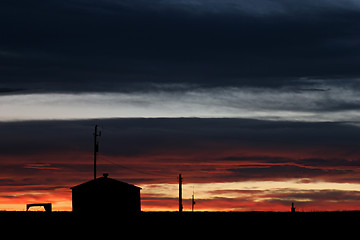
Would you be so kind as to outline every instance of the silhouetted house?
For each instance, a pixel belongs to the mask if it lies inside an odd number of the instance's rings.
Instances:
[[[104,174],[103,177],[98,178],[73,187],[71,187],[72,191],[72,202],[73,212],[86,214],[93,213],[105,213],[128,214],[136,214],[141,211],[140,194],[141,188],[124,182],[113,179],[108,177],[108,174]]]

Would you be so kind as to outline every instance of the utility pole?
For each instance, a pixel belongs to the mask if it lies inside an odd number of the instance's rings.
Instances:
[[[192,202],[192,212],[194,212],[195,199],[194,194],[194,190],[193,188]]]
[[[295,209],[294,204],[292,201],[291,212],[291,213],[295,213]]]
[[[97,127],[99,126],[95,125],[95,129],[93,134],[94,138],[94,181],[96,178],[96,161],[97,153],[99,150],[99,143],[97,141],[97,137],[100,136],[101,136],[101,130],[98,134],[97,129]]]
[[[179,213],[182,213],[183,208],[182,201],[182,183],[183,177],[182,179],[181,175],[180,173],[178,179],[179,177]]]

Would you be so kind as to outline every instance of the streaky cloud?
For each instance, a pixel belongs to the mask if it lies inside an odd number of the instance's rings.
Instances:
[[[251,87],[203,87],[184,84],[180,85],[158,84],[146,90],[146,88],[138,91],[110,92],[58,93],[23,93],[0,95],[0,121],[8,121],[37,120],[114,118],[163,117],[177,118],[183,117],[218,118],[226,117],[231,118],[248,118],[264,120],[291,121],[307,121],[311,122],[318,121],[352,121],[356,122],[359,117],[360,101],[359,94],[358,81],[353,80],[351,84],[343,85],[321,81],[314,83],[311,87],[304,85],[298,85],[279,88]]]

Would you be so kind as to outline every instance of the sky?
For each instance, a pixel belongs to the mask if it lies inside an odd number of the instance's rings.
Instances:
[[[0,133],[0,210],[24,210],[27,203],[40,202],[52,202],[54,211],[71,210],[71,187],[92,179],[93,130],[97,123],[103,133],[99,140],[98,173],[108,172],[109,176],[141,187],[142,211],[176,211],[178,192],[177,177],[180,172],[184,179],[183,194],[185,211],[191,209],[191,197],[194,191],[196,200],[195,209],[201,211],[289,211],[293,201],[298,211],[360,210],[360,66],[360,0],[319,0],[315,1],[275,0],[77,0],[0,1]]]

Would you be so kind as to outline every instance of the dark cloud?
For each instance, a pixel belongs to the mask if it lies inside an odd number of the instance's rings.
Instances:
[[[131,182],[176,181],[176,179],[168,180],[169,176],[176,176],[180,170],[193,182],[254,180],[297,179],[305,178],[341,182],[357,182],[359,178],[357,168],[360,164],[359,159],[359,128],[345,123],[307,122],[309,123],[295,122],[264,121],[249,119],[216,119],[176,118],[144,119],[119,119],[71,121],[34,121],[1,123],[0,128],[3,137],[0,146],[2,171],[14,176],[47,174],[51,171],[71,179],[82,179],[92,171],[93,129],[96,122],[101,128],[99,166],[99,172],[109,172]]]
[[[92,134],[94,126],[97,123],[102,130],[103,135],[100,139],[101,150],[104,154],[125,155],[132,155],[145,154],[149,152],[166,152],[187,150],[191,151],[196,149],[203,150],[207,149],[211,146],[216,145],[221,148],[240,146],[251,149],[258,147],[262,149],[275,150],[283,148],[309,148],[336,147],[343,148],[357,152],[356,147],[360,141],[359,127],[343,122],[306,122],[272,121],[230,118],[215,118],[209,119],[201,118],[120,118],[116,119],[49,121],[4,122],[0,123],[0,127],[3,137],[0,145],[2,154],[21,154],[49,152],[68,150],[88,151],[92,149]],[[243,156],[233,156],[229,153],[227,157],[219,160],[223,161],[234,160],[252,160]],[[287,159],[268,156],[263,156],[264,159],[258,158],[267,162],[279,162]],[[314,157],[307,162],[317,162]]]
[[[231,172],[236,174],[234,178],[239,178],[245,180],[253,179],[260,180],[274,180],[297,179],[302,178],[335,180],[339,176],[343,176],[354,172],[350,170],[346,170],[336,169],[330,170],[319,168],[306,167],[302,167],[291,165],[280,165],[274,166],[264,165],[262,166],[256,166],[254,167],[250,166],[242,167],[234,169],[227,169]]]
[[[119,90],[135,87],[144,82],[192,83],[206,85],[238,85],[277,86],[296,82],[299,77],[309,76],[331,78],[353,77],[358,75],[359,46],[358,41],[359,5],[352,1],[341,2],[333,1],[267,1],[263,0],[249,1],[155,1],[150,4],[144,1],[77,1],[36,1],[30,5],[23,0],[15,3],[1,2],[0,19],[3,36],[0,41],[0,59],[3,85],[47,91],[68,91]]]

